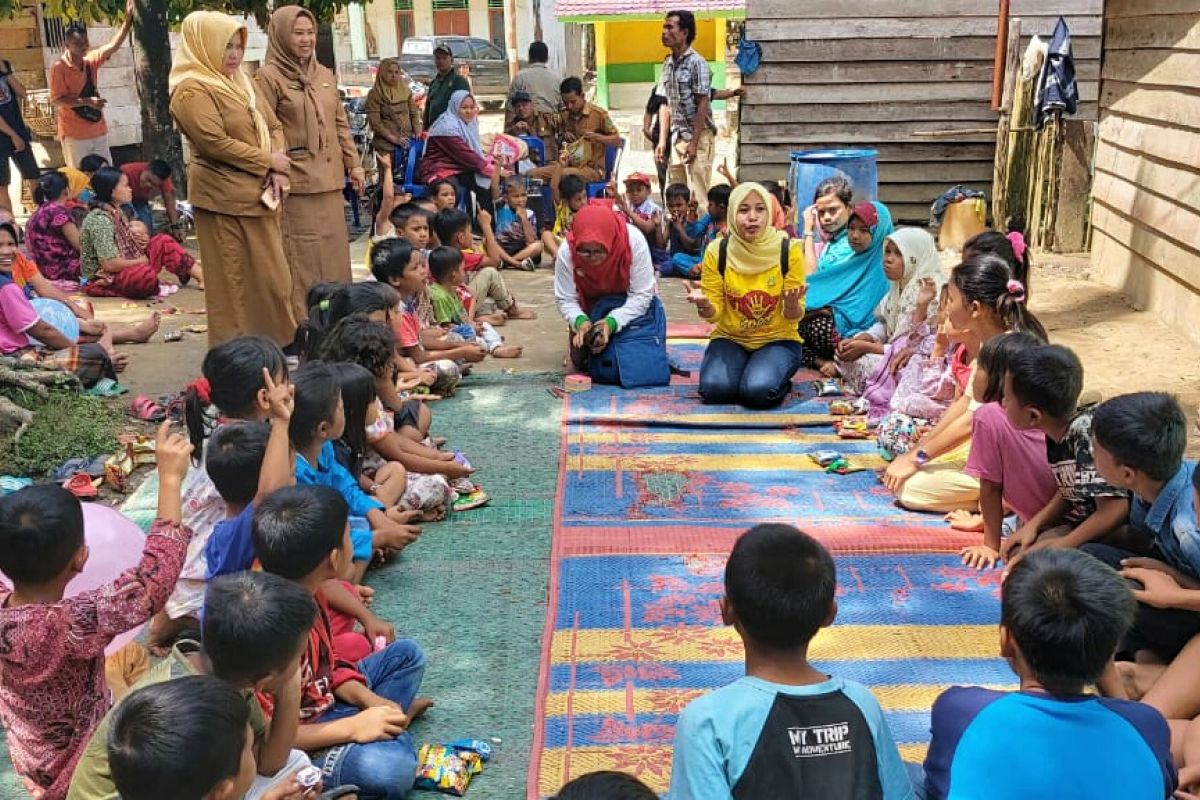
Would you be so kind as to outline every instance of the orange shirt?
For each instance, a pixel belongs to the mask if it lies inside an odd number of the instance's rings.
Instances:
[[[17,285],[23,289],[33,279],[38,277],[40,273],[36,264],[18,251],[15,255],[10,277]]]
[[[86,84],[86,71],[82,68],[77,68],[68,63],[65,55],[54,62],[51,69],[50,80],[50,96],[52,101],[62,97],[78,97]],[[107,132],[106,120],[102,117],[97,123],[85,120],[69,108],[57,108],[58,139],[88,139],[104,136]],[[93,82],[98,91],[99,75],[100,69],[106,61],[99,50],[92,50],[86,54],[85,61],[91,68]]]

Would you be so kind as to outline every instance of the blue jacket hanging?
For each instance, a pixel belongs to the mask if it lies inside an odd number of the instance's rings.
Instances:
[[[1064,19],[1060,17],[1056,26],[1039,79],[1038,96],[1041,100],[1035,110],[1034,129],[1040,131],[1054,112],[1064,112],[1068,114],[1075,114],[1078,108],[1079,94],[1073,57],[1070,31]]]

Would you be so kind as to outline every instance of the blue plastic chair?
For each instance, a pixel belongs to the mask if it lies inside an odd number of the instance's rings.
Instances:
[[[611,146],[606,147],[605,156],[605,179],[600,182],[589,183],[586,188],[588,199],[597,198],[602,196],[608,184],[613,178],[616,173],[623,151],[626,145],[626,140],[622,137],[619,147]]]
[[[403,191],[409,194],[415,199],[425,197],[427,193],[425,185],[418,182],[416,176],[419,163],[425,147],[425,143],[423,139],[414,138],[410,140],[404,174],[404,178],[402,186]]]
[[[519,136],[518,138],[526,144],[532,157],[535,153],[537,157],[536,162],[539,166],[545,166],[546,160],[546,153],[544,141],[541,138],[533,136]]]

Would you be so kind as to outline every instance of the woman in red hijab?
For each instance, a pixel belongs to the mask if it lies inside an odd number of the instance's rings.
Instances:
[[[603,381],[603,370],[597,371],[597,362],[614,341],[664,339],[654,344],[656,351],[661,348],[661,368],[666,371],[665,314],[657,297],[654,267],[645,237],[634,227],[628,224],[608,205],[587,205],[577,213],[567,238],[568,246],[560,249],[556,262],[554,287],[557,307],[571,330],[570,351],[572,364],[577,371],[592,374],[593,379]],[[616,364],[619,382],[627,388],[637,385],[658,385],[662,371],[657,363],[651,365],[656,375],[652,383],[643,382],[632,373],[642,367],[634,367],[632,354],[628,364]],[[637,360],[643,360],[648,353],[640,350]]]

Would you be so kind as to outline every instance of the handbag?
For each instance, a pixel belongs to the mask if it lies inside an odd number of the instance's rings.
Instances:
[[[80,97],[99,97],[93,77],[93,70],[91,65],[85,62],[84,66],[85,74],[85,83],[80,93]],[[83,120],[93,123],[101,121],[103,115],[101,110],[88,106],[74,106],[71,110]]]

